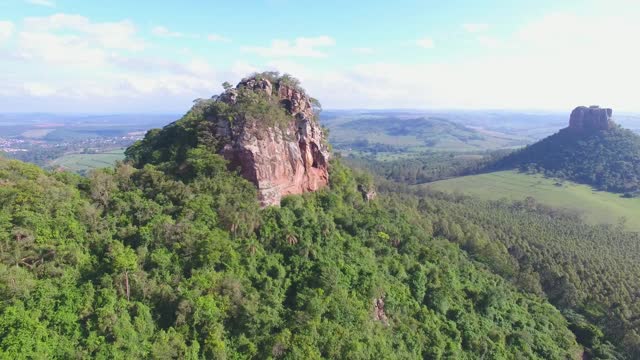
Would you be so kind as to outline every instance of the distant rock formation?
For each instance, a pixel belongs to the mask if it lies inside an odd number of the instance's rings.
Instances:
[[[569,129],[577,131],[585,131],[606,130],[610,129],[615,125],[611,119],[612,115],[612,109],[608,108],[601,108],[598,106],[592,106],[588,107],[580,106],[571,111]]]
[[[263,93],[278,103],[287,110],[289,117],[285,124],[263,126],[270,119],[255,119],[243,114],[232,120],[216,118],[217,135],[226,140],[221,153],[232,165],[239,167],[241,175],[255,184],[258,189],[261,206],[278,205],[282,197],[286,195],[315,191],[327,185],[329,176],[328,171],[329,151],[321,128],[318,122],[310,99],[303,90],[294,85],[288,85],[282,81],[274,82],[258,76],[243,80],[234,88],[228,90],[220,96],[220,100],[232,105],[237,101],[239,91],[244,88]]]

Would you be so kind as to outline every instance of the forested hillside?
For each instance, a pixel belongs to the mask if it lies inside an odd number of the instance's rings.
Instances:
[[[0,230],[2,262],[0,269],[0,350],[5,358],[202,358],[434,358],[534,358],[555,359],[576,358],[579,350],[564,318],[550,305],[536,296],[523,294],[465,256],[453,243],[433,238],[431,225],[416,218],[416,213],[391,199],[366,203],[356,189],[357,182],[352,173],[338,163],[332,164],[331,188],[320,192],[287,198],[281,206],[258,211],[253,185],[228,171],[220,156],[195,148],[186,155],[186,176],[176,177],[150,165],[137,169],[123,163],[114,169],[96,172],[88,179],[65,173],[50,173],[16,161],[0,160]]]
[[[576,215],[542,205],[532,198],[519,202],[497,201],[484,201],[460,195],[431,192],[423,188],[411,188],[395,183],[384,183],[380,190],[408,206],[418,209],[422,220],[433,225],[434,234],[456,242],[475,259],[483,262],[525,291],[544,296],[565,313],[580,342],[590,348],[590,356],[604,359],[628,357],[634,359],[640,357],[639,287],[637,280],[640,276],[640,234],[625,231],[622,226],[588,226]],[[615,342],[620,350],[615,350],[607,341]]]
[[[498,162],[494,168],[519,168],[526,171],[539,171],[553,177],[569,179],[577,182],[589,184],[601,190],[631,194],[640,191],[640,136],[628,130],[616,126],[608,130],[588,132],[577,132],[567,128],[541,141],[527,147]]]
[[[382,179],[378,198],[370,174],[346,168],[339,157],[331,162],[315,118],[320,104],[308,96],[295,79],[272,72],[246,78],[234,88],[225,83],[225,93],[197,103],[183,118],[161,129],[153,130],[126,151],[126,161],[83,177],[65,172],[48,172],[20,162],[0,159],[0,358],[312,359],[327,358],[356,359],[632,359],[640,356],[638,289],[640,237],[617,228],[587,226],[574,216],[538,204],[532,199],[520,203],[486,202],[414,189]],[[430,154],[433,163],[418,159],[398,160],[391,168],[361,161],[358,166],[377,170],[389,178],[408,183],[480,170],[500,155],[487,154]],[[293,185],[306,194],[274,198],[274,207],[258,201],[260,191],[272,191],[271,181],[285,181],[283,189]],[[270,176],[279,161],[284,163],[279,178]]]
[[[353,156],[345,157],[345,162],[350,166],[362,169],[388,180],[411,185],[431,182],[454,177],[458,177],[482,172],[512,151],[508,150],[489,151],[464,153],[440,152],[426,152],[414,156],[383,161],[379,160],[372,156],[363,157]]]

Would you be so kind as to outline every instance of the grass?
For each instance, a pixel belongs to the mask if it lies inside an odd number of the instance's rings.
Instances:
[[[62,168],[68,171],[77,172],[87,171],[99,168],[109,167],[113,166],[116,161],[124,159],[124,149],[115,149],[93,154],[67,154],[52,161],[49,165],[52,168]]]
[[[512,200],[522,200],[530,195],[539,202],[552,207],[572,210],[581,213],[585,221],[592,224],[618,224],[621,218],[626,218],[626,226],[629,230],[640,231],[640,198],[629,199],[623,198],[618,194],[597,191],[588,186],[565,181],[546,178],[540,175],[532,175],[524,174],[513,171],[502,171],[492,173],[455,178],[417,186],[426,186],[440,191],[461,193],[487,200],[507,199]]]

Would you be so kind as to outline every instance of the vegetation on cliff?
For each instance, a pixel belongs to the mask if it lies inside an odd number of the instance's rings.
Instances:
[[[145,164],[157,164],[168,163],[172,165],[181,166],[185,161],[188,150],[198,147],[205,147],[214,152],[219,152],[224,144],[216,130],[216,120],[222,120],[228,122],[232,129],[243,126],[246,121],[260,122],[263,127],[279,127],[291,120],[291,115],[278,96],[270,96],[272,92],[276,93],[282,87],[287,86],[304,93],[297,80],[287,74],[281,75],[275,72],[264,72],[247,78],[256,81],[269,80],[269,91],[262,89],[258,90],[241,83],[236,89],[227,83],[224,84],[225,91],[220,95],[216,95],[209,99],[196,99],[192,108],[179,120],[161,129],[153,129],[148,132],[142,141],[136,143],[127,149],[126,154],[127,158],[135,166],[141,166]],[[316,111],[319,111],[319,103],[315,101]]]

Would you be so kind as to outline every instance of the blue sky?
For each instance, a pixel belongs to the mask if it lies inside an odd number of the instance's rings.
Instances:
[[[222,81],[235,82],[253,71],[278,70],[298,77],[311,94],[320,99],[325,108],[472,108],[562,110],[566,111],[580,104],[599,104],[627,111],[640,111],[640,99],[635,88],[640,81],[640,48],[636,44],[640,35],[640,2],[627,0],[538,1],[470,0],[436,1],[306,1],[302,0],[208,1],[134,1],[8,0],[0,2],[0,107],[3,111],[108,112],[185,112],[193,99],[220,93]]]

